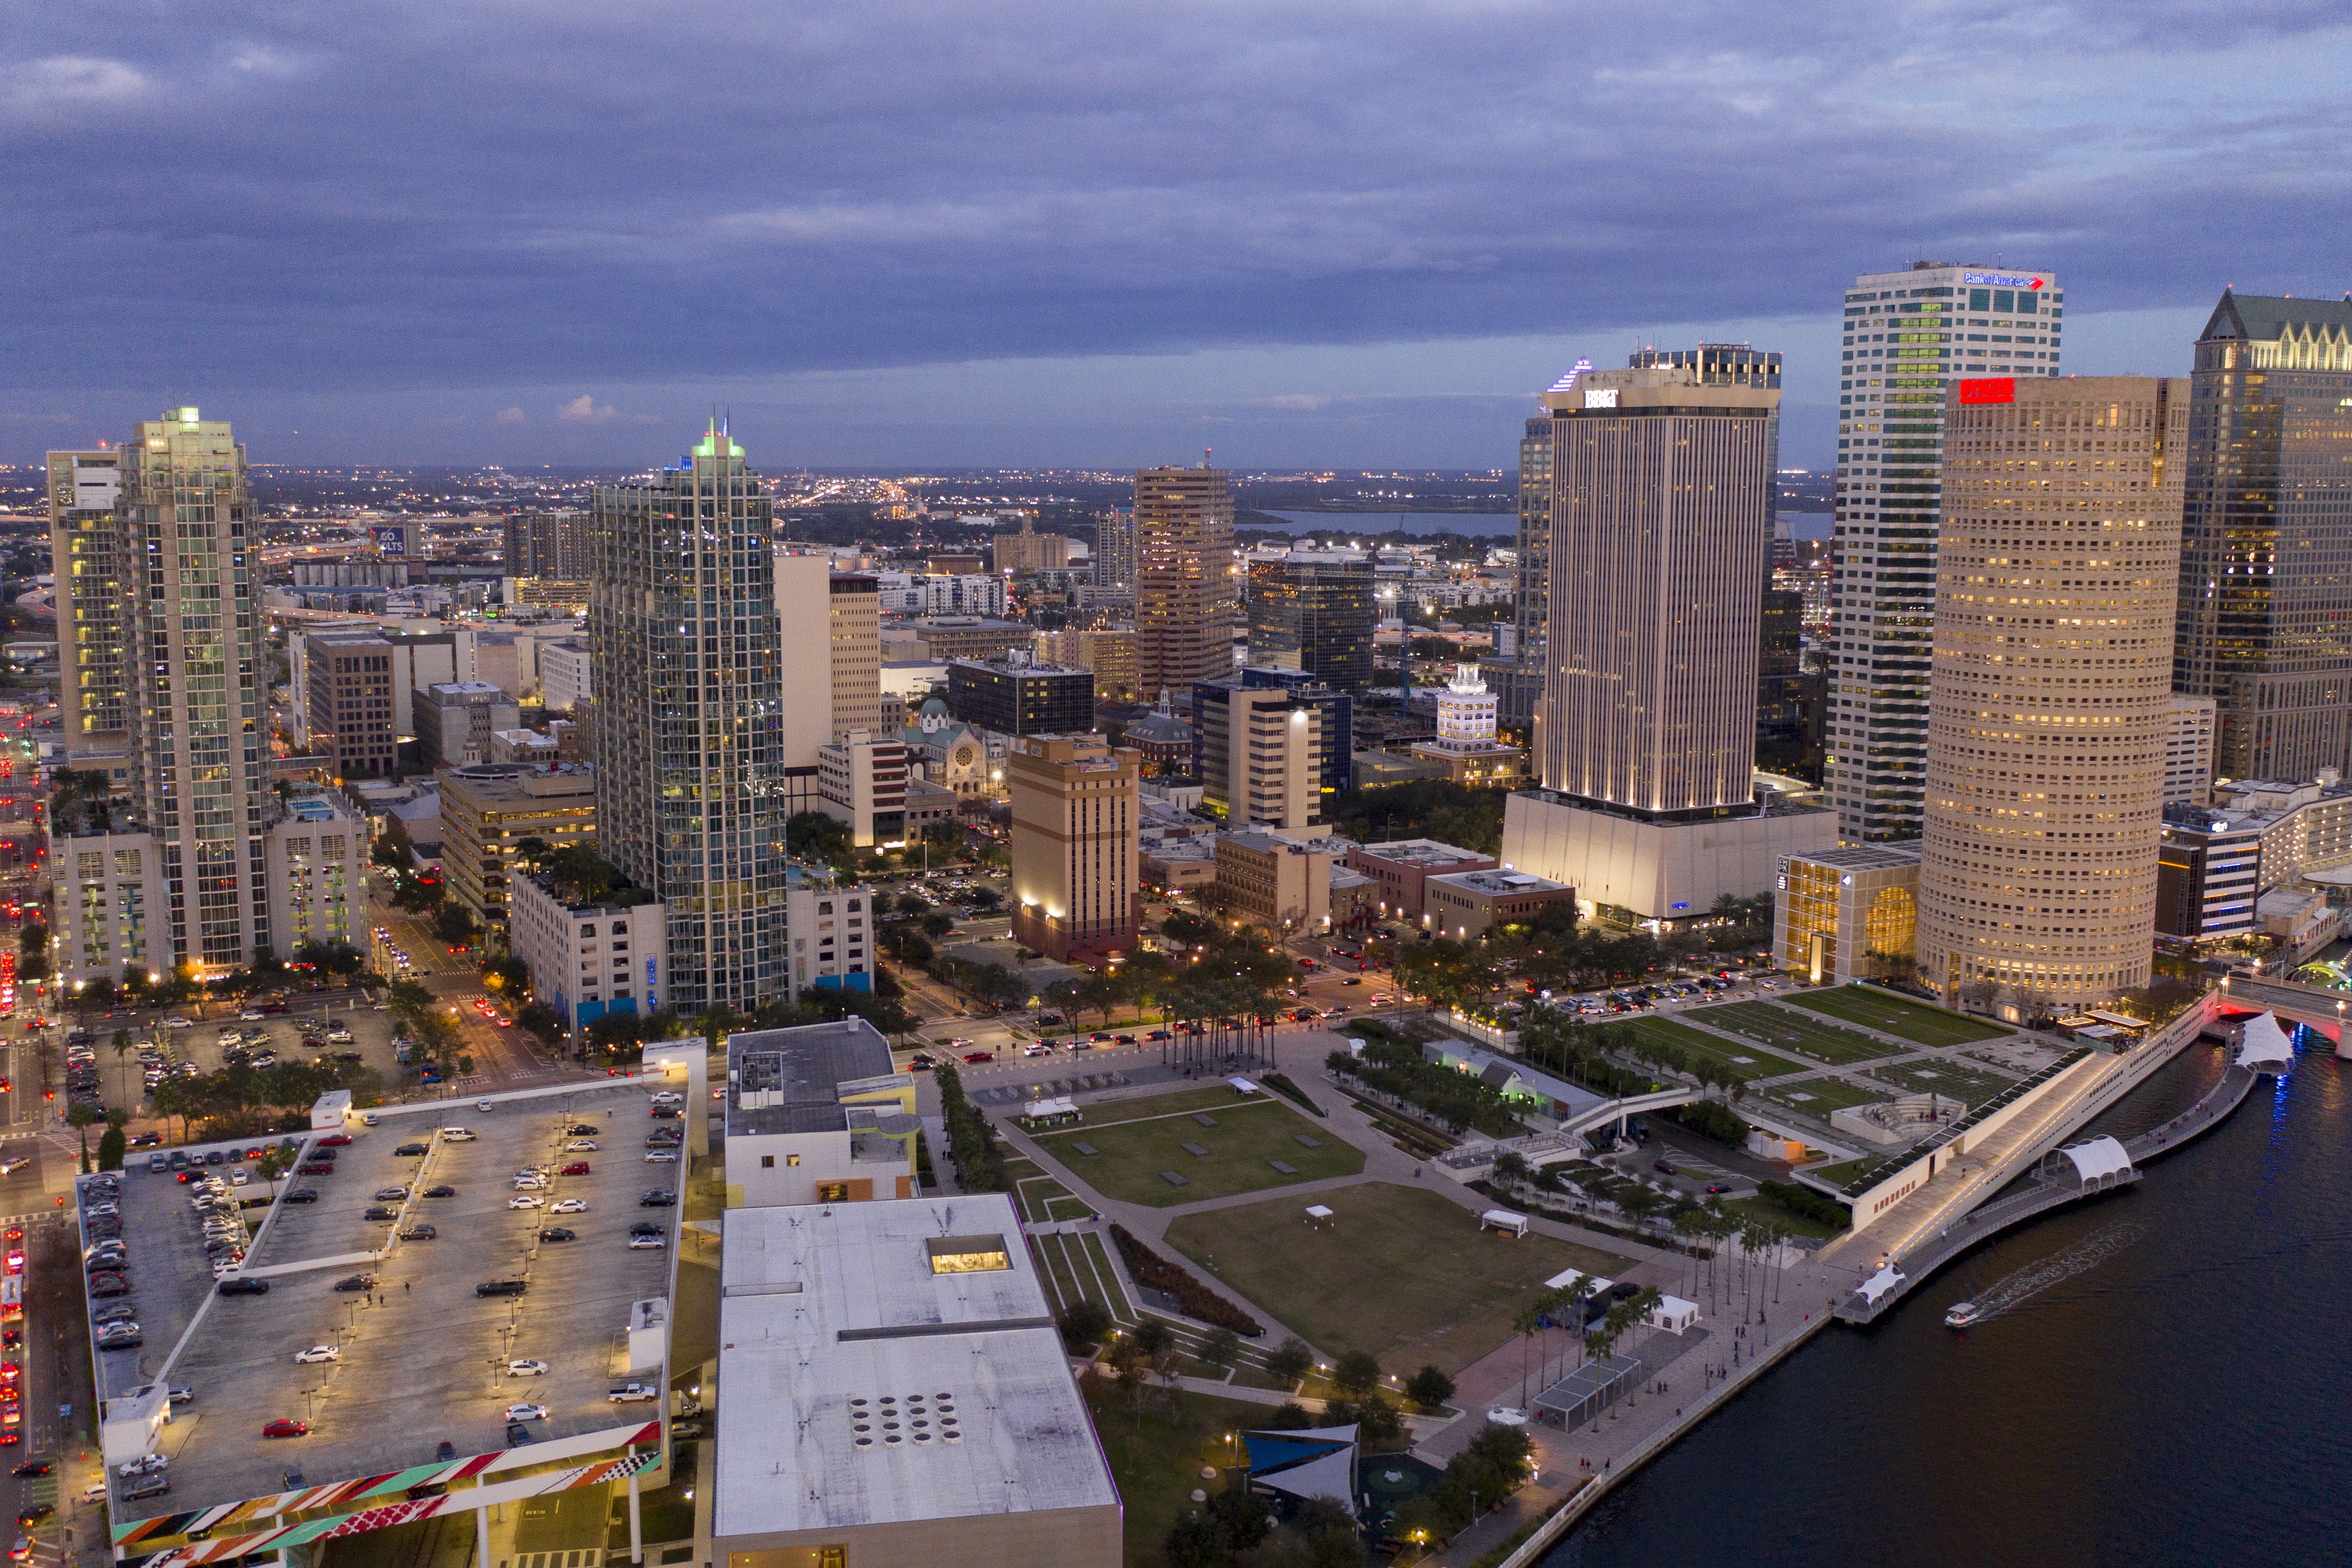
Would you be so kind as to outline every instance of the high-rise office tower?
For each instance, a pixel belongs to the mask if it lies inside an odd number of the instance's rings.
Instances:
[[[103,448],[92,451],[58,451],[47,454],[53,573],[56,588],[63,725],[68,758],[75,767],[101,766],[116,784],[128,784],[131,679],[130,645],[133,616],[124,598],[123,536],[115,514],[121,486],[121,451]]]
[[[1529,724],[1542,692],[1547,627],[1551,520],[1551,418],[1547,415],[1528,420],[1519,445],[1517,517],[1515,556],[1513,620],[1507,627],[1498,626],[1495,655],[1486,662],[1486,674],[1497,693],[1499,722],[1518,729]],[[1571,375],[1591,369],[1587,360]]]
[[[1132,507],[1109,509],[1097,521],[1094,569],[1096,585],[1099,593],[1119,595],[1133,594],[1137,573],[1136,521]]]
[[[1962,379],[1944,422],[1946,464],[1936,597],[1917,944],[1920,976],[1950,998],[1971,984],[2001,987],[2016,1005],[2082,1005],[2148,983],[2168,742],[2174,722],[2170,687],[2189,385],[2179,378]]]
[[[106,773],[118,799],[72,807],[49,823],[61,974],[73,979],[117,978],[127,965],[155,973],[184,967],[208,977],[250,963],[264,949],[282,958],[304,942],[348,942],[363,918],[364,829],[350,808],[320,791],[283,802],[267,777],[246,458],[228,424],[184,406],[136,426],[110,474],[102,453],[53,453],[49,463],[61,651],[72,637],[60,695],[73,763]]]
[[[878,581],[871,575],[835,573],[830,580],[829,605],[830,654],[829,665],[832,740],[837,740],[856,730],[877,735],[885,729],[880,685],[880,650]]]
[[[1233,673],[1233,625],[1236,602],[1236,569],[1233,552],[1234,507],[1227,473],[1204,467],[1146,468],[1135,476],[1139,677],[1144,692],[1155,695],[1163,688],[1178,689]]]
[[[1665,921],[1702,914],[1722,892],[1744,895],[1770,888],[1775,855],[1806,847],[1830,826],[1826,814],[1766,814],[1757,805],[1753,777],[1762,583],[1767,570],[1777,387],[1701,384],[1696,369],[1666,367],[1576,373],[1550,392],[1552,500],[1547,683],[1534,729],[1542,793],[1514,795],[1507,807],[1504,859],[1514,866],[1576,887],[1580,900]]]
[[[590,574],[592,515],[587,511],[571,509],[509,513],[505,520],[502,563],[505,576],[515,578],[549,578],[569,581],[583,581]]]
[[[2221,777],[2300,782],[2326,768],[2352,773],[2352,301],[2243,296],[2225,291],[2198,342],[2192,377],[2175,690],[2217,700],[2216,772]]]
[[[741,449],[715,421],[700,443],[649,482],[597,488],[589,622],[599,688],[593,708],[599,848],[616,867],[667,904],[670,1001],[688,1013],[720,1004],[743,1010],[785,990],[784,793],[781,787],[782,690],[771,504]]]
[[[1377,615],[1373,563],[1354,552],[1309,552],[1294,550],[1287,559],[1254,563],[1249,572],[1249,662],[1254,666],[1296,669],[1313,675],[1321,684],[1353,693],[1364,692],[1373,680],[1373,636]]]
[[[1005,764],[1010,798],[1010,847],[1014,940],[1056,960],[1115,952],[1134,946],[1138,930],[1140,752],[1087,736],[1045,736],[1013,739]]]
[[[1834,532],[1837,567],[1833,596],[1826,768],[1843,839],[1852,842],[1908,839],[1919,835],[1924,784],[1945,387],[1959,376],[2049,377],[2058,374],[2063,294],[2052,275],[1922,261],[1902,271],[1860,275],[1846,292]]]

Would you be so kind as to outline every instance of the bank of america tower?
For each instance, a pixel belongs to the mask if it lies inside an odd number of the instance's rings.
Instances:
[[[1841,840],[1853,843],[1917,838],[1922,830],[1944,411],[1948,382],[1964,378],[2055,376],[2058,373],[2063,296],[2051,272],[1920,261],[1904,270],[1860,275],[1844,294],[1827,755]]]

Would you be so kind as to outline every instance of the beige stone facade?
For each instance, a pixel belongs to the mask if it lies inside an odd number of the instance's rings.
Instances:
[[[1234,507],[1227,473],[1211,468],[1167,468],[1139,471],[1136,477],[1138,675],[1140,689],[1150,694],[1232,674],[1234,626],[1238,600],[1238,568],[1233,555]]]
[[[872,576],[838,574],[830,578],[830,612],[831,740],[838,740],[854,730],[877,735],[886,728],[882,708],[879,668],[881,661],[877,584]]]
[[[1139,911],[1140,753],[1087,736],[1036,736],[1013,739],[1004,763],[1011,804],[1012,932],[1015,940],[1055,959],[1124,950],[1135,944]]]
[[[1949,995],[1986,982],[2020,999],[2081,1006],[2148,981],[2171,685],[2189,398],[2186,381],[2137,377],[1958,381],[1947,409],[1944,488],[1931,678],[1918,937],[1920,977]]]

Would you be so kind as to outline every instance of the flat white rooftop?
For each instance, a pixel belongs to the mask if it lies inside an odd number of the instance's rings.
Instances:
[[[712,1534],[726,1539],[877,1524],[1109,1506],[1118,1500],[1008,1197],[992,1194],[730,1210],[724,1215],[717,1480]]]

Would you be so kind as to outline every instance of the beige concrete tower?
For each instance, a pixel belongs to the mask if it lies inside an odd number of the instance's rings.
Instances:
[[[1139,682],[1148,695],[1232,674],[1234,623],[1238,598],[1237,568],[1233,556],[1234,507],[1227,473],[1206,468],[1166,468],[1139,471],[1135,479],[1136,598]]]
[[[1930,689],[1917,956],[1922,978],[1952,997],[1969,985],[1997,986],[2017,1006],[2085,1005],[2148,982],[2171,682],[2189,399],[2185,379],[2097,377],[1957,381],[1945,414],[1945,461]]]
[[[879,677],[880,655],[877,579],[869,575],[835,573],[830,579],[829,607],[830,644],[830,742],[837,741],[855,730],[878,736],[884,727]]]
[[[1045,735],[1013,739],[1006,764],[1011,802],[1010,842],[1013,939],[1058,961],[1076,955],[1097,956],[1133,947],[1137,937],[1139,854],[1139,784],[1142,754],[1132,749],[1113,747],[1092,736]]]

